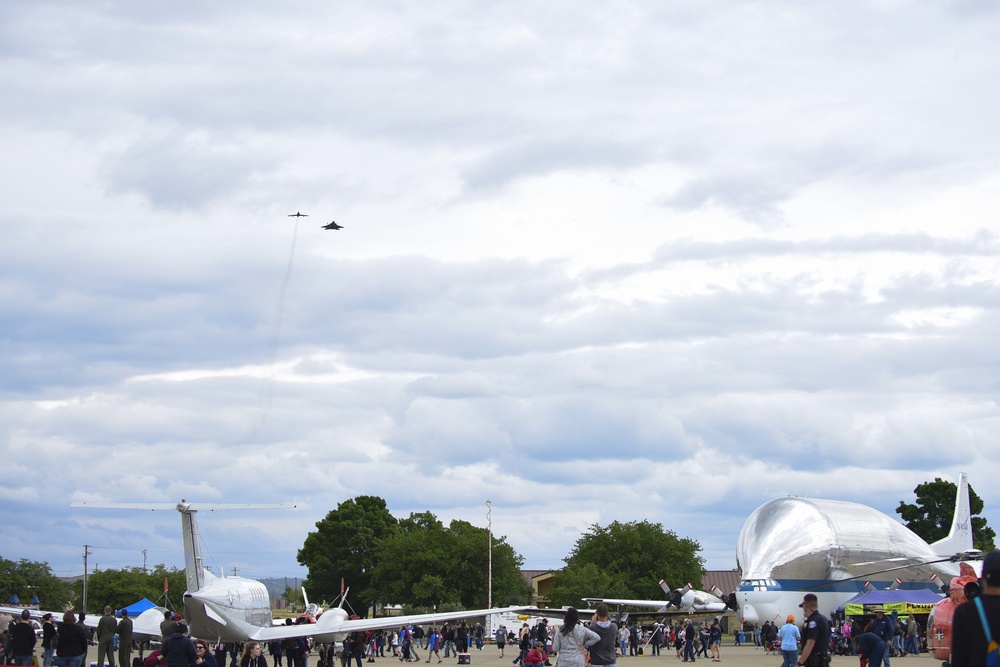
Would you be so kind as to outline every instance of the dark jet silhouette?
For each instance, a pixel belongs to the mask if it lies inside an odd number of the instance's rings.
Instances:
[[[334,221],[332,221],[327,225],[322,226],[323,229],[332,230],[336,230],[343,229],[343,227],[339,225]]]
[[[298,212],[294,214],[290,214],[286,217],[310,217],[306,214],[303,214],[299,212]]]

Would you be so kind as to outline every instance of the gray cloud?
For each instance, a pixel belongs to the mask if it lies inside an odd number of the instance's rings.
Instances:
[[[179,211],[198,208],[227,197],[237,190],[252,185],[254,177],[271,170],[269,166],[261,166],[261,162],[269,162],[268,157],[232,141],[227,142],[202,134],[181,135],[175,131],[163,136],[147,139],[130,147],[110,161],[107,171],[108,187],[112,194],[134,193],[142,195],[156,208]]]
[[[987,456],[997,439],[997,311],[994,89],[998,45],[975,2],[921,7],[864,4],[637,4],[617,8],[450,3],[444,11],[404,5],[285,7],[248,3],[162,9],[130,3],[15,3],[0,6],[4,202],[0,206],[0,448],[9,482],[0,493],[6,557],[47,558],[65,575],[79,573],[79,544],[101,544],[100,563],[134,565],[142,548],[178,564],[176,517],[135,518],[68,510],[73,499],[300,501],[302,510],[284,517],[213,518],[202,525],[214,554],[249,573],[302,574],[293,557],[306,531],[337,502],[362,493],[384,496],[397,514],[428,509],[483,524],[485,497],[494,499],[494,525],[537,567],[554,567],[592,522],[648,517],[702,541],[712,567],[731,567],[734,538],[747,512],[774,495],[809,493],[862,501],[889,512],[921,481],[967,469],[988,480],[1000,472]],[[282,282],[296,223],[299,235],[289,283]],[[334,217],[348,228],[334,234],[316,228]],[[990,510],[1000,498],[973,477]],[[246,549],[248,532],[259,536],[260,552]]]
[[[650,159],[642,148],[613,142],[601,142],[575,136],[562,139],[541,139],[521,145],[504,147],[488,155],[464,172],[465,187],[473,191],[500,187],[515,179],[547,175],[562,170],[579,170],[609,168],[617,169],[634,167]]]

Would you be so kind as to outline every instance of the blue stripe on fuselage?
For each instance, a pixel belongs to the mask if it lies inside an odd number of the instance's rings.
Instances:
[[[832,582],[828,580],[763,579],[750,579],[750,581],[767,581],[775,583],[761,584],[749,584],[742,580],[736,591],[743,592],[766,591],[801,591],[809,589],[819,592],[860,592],[865,590],[865,581],[861,579],[846,581]],[[920,582],[902,582],[896,589],[901,590],[917,590],[928,589],[938,592],[937,588],[930,583]],[[870,580],[871,585],[879,589],[887,589],[895,580],[883,581]]]

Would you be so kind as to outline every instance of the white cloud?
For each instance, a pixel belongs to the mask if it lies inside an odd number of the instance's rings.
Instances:
[[[301,509],[278,516],[206,517],[201,526],[221,565],[261,574],[301,574],[294,557],[306,532],[335,504],[360,494],[382,495],[398,516],[425,509],[482,524],[491,497],[495,532],[506,534],[532,567],[555,566],[590,523],[648,518],[701,541],[710,567],[731,568],[741,520],[760,502],[785,493],[864,501],[888,513],[922,481],[966,470],[996,523],[990,453],[1000,431],[996,406],[998,292],[996,91],[988,86],[998,54],[986,4],[851,3],[822,6],[777,1],[763,4],[634,3],[613,9],[449,3],[436,10],[395,4],[316,7],[242,3],[161,10],[129,4],[13,3],[0,9],[4,203],[0,204],[0,368],[0,454],[13,477],[4,492],[5,556],[47,559],[64,575],[78,570],[81,544],[101,544],[100,563],[134,564],[142,549],[179,564],[175,517],[70,511],[70,500],[298,501]],[[338,233],[318,229],[332,218],[346,227]]]

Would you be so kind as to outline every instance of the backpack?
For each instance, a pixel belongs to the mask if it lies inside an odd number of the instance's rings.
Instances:
[[[986,618],[981,599],[977,597],[973,600],[978,612],[987,643],[986,667],[1000,667],[1000,644],[992,638],[990,628]]]

